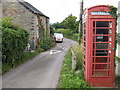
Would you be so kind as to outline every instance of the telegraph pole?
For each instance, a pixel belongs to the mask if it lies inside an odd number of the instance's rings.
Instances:
[[[82,17],[83,9],[83,5],[84,1],[82,0],[80,0],[80,10],[79,23],[79,39],[78,37],[79,41],[79,45],[81,42],[81,40],[82,36],[81,38],[82,34],[81,36],[82,32]]]

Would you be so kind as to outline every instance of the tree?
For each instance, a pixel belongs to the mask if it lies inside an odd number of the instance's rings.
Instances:
[[[61,28],[63,28],[65,27],[61,24],[63,23],[56,22],[58,23],[54,23],[52,26],[53,28],[57,29]]]
[[[75,30],[76,28],[76,20],[77,18],[71,14],[70,16],[69,14],[69,16],[65,18],[66,19],[62,21],[62,25],[63,24],[65,28],[72,30]]]

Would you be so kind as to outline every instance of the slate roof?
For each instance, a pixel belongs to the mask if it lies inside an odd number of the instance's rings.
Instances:
[[[49,17],[44,14],[33,6],[29,3],[23,0],[15,0],[18,2],[22,5],[27,9],[31,11],[32,13],[41,15],[46,17],[49,18]]]

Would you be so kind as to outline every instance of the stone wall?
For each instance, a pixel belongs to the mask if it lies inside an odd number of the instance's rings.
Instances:
[[[38,26],[37,27],[38,23],[37,15],[31,12],[20,4],[21,3],[15,2],[3,2],[2,5],[2,12],[3,10],[2,14],[3,16],[1,17],[9,17],[7,16],[12,17],[14,17],[13,23],[16,25],[20,26],[20,27],[25,29],[29,32],[30,36],[31,37],[29,38],[34,40],[34,46],[36,46],[37,42],[36,44],[38,37],[39,39]]]
[[[43,37],[39,35],[41,35],[38,29],[39,29],[38,26],[38,18],[39,16],[42,21],[42,25],[44,26],[44,30],[48,30],[49,34],[48,32],[48,36],[50,33],[49,20],[50,19],[45,16],[39,14],[35,14],[29,9],[22,5],[18,2],[15,0],[3,0],[2,3],[2,17],[14,17],[14,20],[12,22],[16,25],[21,26],[19,27],[23,28],[29,32],[30,40],[30,41],[33,40],[34,42],[34,46],[35,48],[39,38],[40,36],[41,38]],[[24,0],[20,0],[22,1]]]

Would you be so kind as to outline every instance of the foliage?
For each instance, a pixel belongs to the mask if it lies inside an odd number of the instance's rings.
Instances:
[[[117,13],[117,8],[111,5],[109,7],[110,11],[111,12],[109,12],[111,16],[115,18],[115,24],[117,27],[117,16],[118,18]]]
[[[117,87],[120,87],[120,76],[116,76],[115,79],[115,83]]]
[[[54,29],[52,25],[50,25],[50,35],[53,35],[54,31]]]
[[[63,28],[65,28],[62,23],[57,22],[53,24],[52,27],[56,29]]]
[[[76,66],[76,70],[81,70],[82,68],[82,51],[81,53],[82,49],[81,45],[75,44],[77,45],[73,45],[72,48],[76,56],[77,62]]]
[[[62,75],[60,79],[61,79],[60,87],[58,88],[86,88],[86,84],[85,84],[84,80],[80,79],[76,74],[76,73],[72,71],[67,74]]]
[[[111,16],[115,19],[115,39],[114,46],[115,44],[114,48],[115,52],[117,48],[117,31],[116,33],[117,27],[117,8],[113,6],[110,5],[109,7],[110,11],[111,12],[109,12]],[[115,61],[115,56],[116,56],[114,53],[114,59]]]
[[[116,56],[115,55],[115,60],[116,60],[120,62],[120,58]]]
[[[72,30],[74,30],[74,32],[78,32],[78,30],[76,30],[76,27],[78,27],[77,24],[76,18],[77,20],[77,18],[71,14],[70,16],[69,14],[69,16],[65,18],[66,19],[62,21],[62,25],[63,24],[65,28]]]
[[[18,26],[13,25],[12,21],[11,23],[12,18],[8,17],[9,18],[2,18],[2,22],[1,20],[2,26],[2,58],[3,64],[7,63],[8,65],[8,63],[12,65],[13,67],[14,65],[14,64],[23,58],[23,54],[28,43],[28,37],[29,35],[27,31],[18,27]]]
[[[37,47],[39,47],[46,51],[47,50],[54,46],[55,44],[53,42],[51,37],[46,37],[45,39],[44,37],[42,41],[41,39]]]
[[[73,33],[73,31],[68,29],[56,29],[55,32],[61,33],[65,36],[64,37],[77,41],[78,41],[78,34],[77,33]]]
[[[86,84],[84,80],[83,81],[83,76],[81,76],[82,74],[81,73],[77,74],[76,72],[71,70],[72,63],[72,59],[70,58],[72,58],[72,54],[70,50],[69,50],[66,55],[64,61],[62,68],[61,73],[59,80],[59,84],[58,87],[61,88],[82,88],[80,89],[85,88],[86,88]]]
[[[56,29],[68,29],[74,33],[78,33],[79,21],[76,21],[77,17],[72,15],[73,14],[70,15],[63,20],[63,21],[59,23],[59,22],[53,24],[52,27]]]

